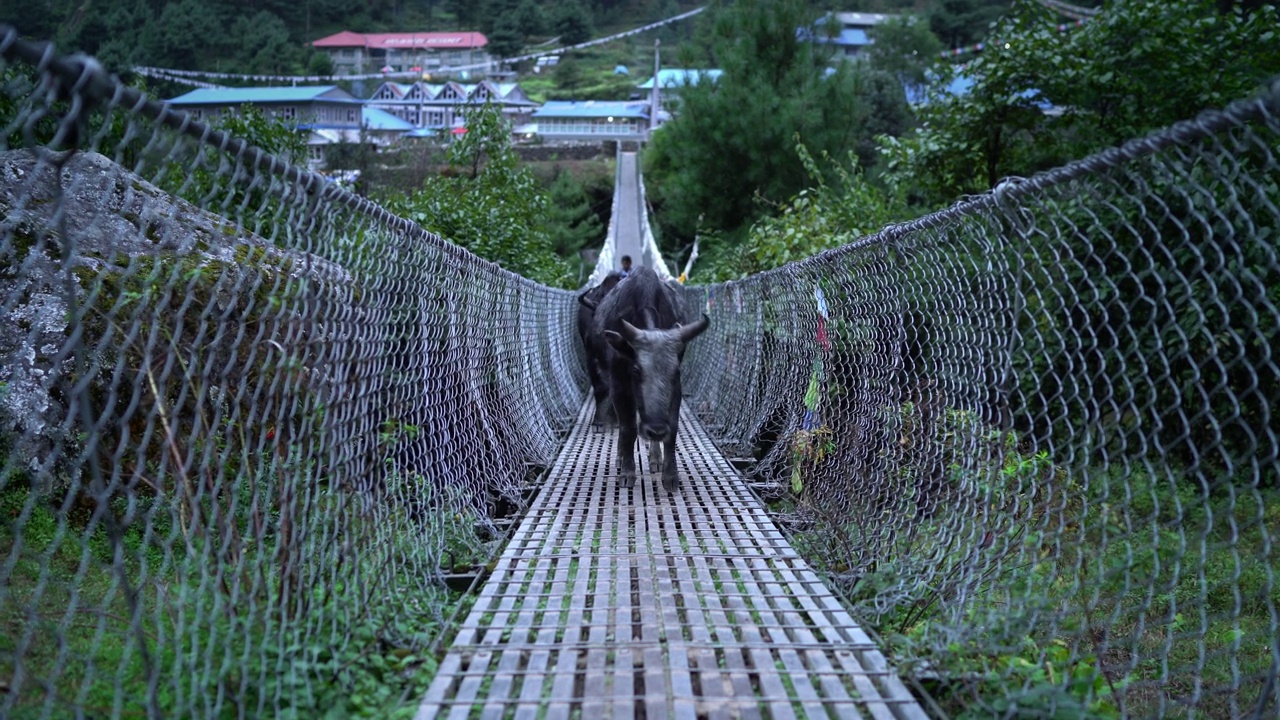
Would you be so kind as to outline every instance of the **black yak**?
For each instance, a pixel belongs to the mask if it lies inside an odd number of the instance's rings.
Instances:
[[[650,441],[650,467],[661,465],[664,489],[674,491],[678,486],[675,451],[682,391],[680,368],[686,344],[707,329],[710,320],[705,315],[690,325],[680,325],[683,306],[677,290],[660,280],[653,270],[642,267],[618,284],[601,302],[595,312],[596,330],[609,344],[608,361],[610,395],[619,423],[617,464],[621,487],[633,487],[636,474],[634,448],[638,433]]]
[[[608,399],[609,389],[606,369],[608,347],[605,340],[595,329],[594,313],[599,304],[610,291],[622,280],[623,276],[617,272],[610,272],[600,284],[588,290],[578,297],[579,303],[577,322],[579,335],[585,349],[587,368],[594,399],[593,424],[598,426],[614,424],[612,409]]]

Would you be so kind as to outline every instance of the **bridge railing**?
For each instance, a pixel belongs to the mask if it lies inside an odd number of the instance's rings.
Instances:
[[[0,717],[312,717],[414,699],[434,660],[428,651],[445,625],[440,573],[471,572],[490,555],[472,526],[488,524],[496,505],[519,505],[529,476],[552,460],[586,386],[573,326],[575,297],[505,272],[309,172],[151,101],[108,76],[91,59],[62,57],[0,25],[0,557]]]
[[[635,158],[635,167],[625,167],[622,159],[623,145],[619,142],[615,155],[615,189],[608,228],[595,268],[584,285],[591,287],[599,285],[609,273],[619,269],[620,256],[624,253],[619,251],[619,232],[626,232],[619,226],[620,206],[624,203],[634,206],[638,215],[640,243],[639,257],[633,259],[638,267],[651,267],[663,279],[673,278],[662,256],[649,222],[647,201],[642,176],[639,169],[639,157]],[[634,195],[628,194],[625,189],[632,183],[622,175],[629,170],[635,171]]]
[[[1276,678],[1280,663],[1280,235],[1280,88],[1279,83],[1264,95],[1030,179],[1008,181],[993,192],[793,265],[736,282],[688,290],[689,304],[710,313],[711,329],[689,349],[685,387],[693,406],[729,454],[754,459],[753,478],[792,490],[795,539],[882,634],[897,660],[949,709],[976,717],[1278,717]]]

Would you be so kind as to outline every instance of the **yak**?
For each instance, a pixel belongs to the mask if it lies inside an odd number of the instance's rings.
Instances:
[[[609,393],[619,422],[617,465],[620,487],[634,487],[636,472],[634,450],[638,434],[650,441],[649,456],[651,469],[661,466],[663,488],[672,493],[679,485],[675,455],[676,439],[682,395],[680,367],[686,345],[708,328],[710,320],[706,315],[689,325],[681,325],[683,307],[678,291],[660,280],[652,269],[642,267],[623,280],[601,302],[595,312],[596,331],[608,344]]]
[[[624,277],[618,272],[610,272],[601,283],[578,296],[579,304],[577,322],[579,335],[586,354],[587,368],[594,399],[593,426],[613,425],[612,407],[608,399],[609,389],[606,374],[607,352],[607,342],[595,330],[594,312],[604,298]]]

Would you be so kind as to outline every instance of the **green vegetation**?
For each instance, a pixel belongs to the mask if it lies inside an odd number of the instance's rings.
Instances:
[[[823,159],[836,179],[829,184],[823,171],[804,145],[797,142],[795,150],[813,185],[799,193],[777,210],[777,214],[766,217],[752,226],[744,241],[736,245],[724,242],[714,233],[705,236],[711,249],[708,257],[700,261],[699,275],[720,280],[742,277],[804,259],[825,250],[843,245],[878,230],[890,222],[904,219],[905,209],[895,204],[894,200],[864,177],[855,154],[850,152],[846,166],[835,163],[829,156]]]
[[[1279,14],[1272,4],[1220,13],[1212,0],[1134,0],[1112,3],[1095,19],[1065,34],[1054,29],[1058,18],[1036,2],[1022,0],[991,30],[1006,46],[977,56],[963,71],[975,82],[969,93],[958,97],[937,94],[919,110],[919,131],[899,140],[884,139],[888,186],[932,207],[948,204],[959,195],[987,190],[1006,176],[1027,176],[1089,154],[1253,94],[1280,71]],[[1036,104],[1044,101],[1061,110],[1061,114],[1046,114]]]
[[[824,74],[831,60],[824,47],[797,37],[796,27],[813,27],[817,16],[798,0],[743,0],[711,12],[712,45],[706,53],[724,73],[715,83],[707,82],[681,89],[679,114],[656,135],[646,154],[646,173],[664,230],[689,238],[701,225],[724,233],[734,241],[751,221],[766,214],[759,200],[780,204],[806,187],[808,169],[793,150],[796,136],[814,155],[840,157],[854,151],[865,168],[875,157],[873,136],[905,131],[909,119],[901,88],[891,76],[860,64],[837,63],[834,73]]]
[[[308,591],[281,585],[271,570],[281,546],[272,531],[254,538],[263,545],[246,545],[239,564],[213,565],[214,538],[180,530],[178,510],[163,496],[146,494],[114,499],[108,508],[77,501],[58,506],[18,488],[0,488],[0,544],[15,562],[0,609],[0,674],[14,679],[16,650],[27,676],[8,718],[38,717],[46,706],[58,717],[74,705],[94,715],[118,707],[127,717],[151,712],[183,716],[219,696],[220,709],[210,716],[234,716],[238,703],[267,708],[276,717],[411,717],[447,646],[454,614],[466,612],[473,598],[452,593],[429,580],[448,552],[458,560],[481,561],[493,551],[474,538],[472,513],[460,508],[433,513],[422,525],[395,518],[396,513],[353,514],[337,494],[320,493],[310,499],[312,517],[301,522],[319,529],[344,516],[343,536],[381,541],[348,558],[344,576]],[[236,491],[252,495],[272,492],[264,477],[240,479]],[[308,538],[308,547],[328,563],[325,538]],[[304,562],[300,573],[330,572]],[[372,578],[376,578],[376,602],[367,597]],[[357,618],[348,617],[351,603],[361,606]],[[233,523],[248,534],[247,516]],[[342,631],[334,636],[323,630],[331,623]],[[439,545],[419,541],[437,537]]]
[[[575,282],[568,259],[556,254],[557,241],[567,250],[575,240],[561,238],[553,239],[548,230],[548,200],[529,169],[521,165],[510,145],[509,131],[496,106],[488,105],[468,116],[468,132],[449,146],[446,173],[428,178],[422,187],[407,196],[389,195],[382,200],[386,207],[486,259],[496,262],[507,270],[555,287],[571,287]]]
[[[798,548],[833,578],[834,584],[884,638],[907,671],[931,677],[930,692],[956,717],[985,717],[1015,708],[1042,718],[1136,717],[1228,717],[1258,701],[1272,662],[1270,642],[1277,628],[1268,608],[1280,605],[1280,563],[1273,546],[1280,521],[1280,488],[1261,489],[1243,482],[1208,494],[1175,468],[1059,467],[1044,452],[1029,454],[1016,434],[986,429],[970,414],[949,410],[933,434],[915,437],[918,444],[937,448],[947,459],[947,510],[934,518],[917,517],[884,537],[872,525],[833,518],[796,538]],[[900,484],[909,491],[893,511],[894,518],[911,518],[918,494],[928,488],[924,447],[900,466]],[[918,409],[907,406],[901,416],[907,427],[922,422]],[[1192,683],[1197,677],[1205,695],[1191,703]],[[984,460],[974,462],[974,447],[990,448]],[[872,508],[855,507],[851,516],[865,519]]]

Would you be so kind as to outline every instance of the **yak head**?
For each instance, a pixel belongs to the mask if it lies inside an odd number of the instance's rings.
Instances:
[[[690,325],[664,329],[640,329],[622,319],[620,324],[621,332],[606,330],[604,336],[613,348],[631,360],[636,404],[639,416],[639,432],[649,440],[665,439],[671,429],[670,422],[674,421],[669,412],[675,395],[680,389],[680,364],[686,344],[706,330],[710,319],[704,314],[701,319]]]

